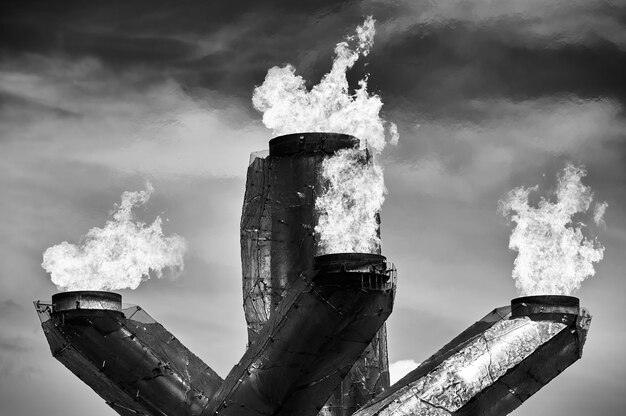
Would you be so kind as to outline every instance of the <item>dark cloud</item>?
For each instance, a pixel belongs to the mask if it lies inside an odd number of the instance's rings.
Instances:
[[[105,4],[77,2],[69,2],[60,7],[51,7],[46,3],[26,3],[7,8],[2,18],[3,34],[0,49],[5,56],[28,52],[69,57],[95,57],[112,66],[150,65],[175,74],[192,83],[196,80],[208,88],[223,87],[235,89],[252,77],[258,80],[268,66],[285,62],[296,49],[311,50],[311,45],[322,39],[340,39],[347,25],[336,20],[337,12],[350,7],[350,1],[340,5],[329,1],[313,1],[297,4],[287,1],[258,2],[244,1],[217,2],[190,2],[139,1],[135,2],[109,2]],[[327,21],[334,22],[330,29],[319,23]],[[351,20],[356,24],[360,16],[356,15]]]
[[[240,12],[241,2],[234,1],[215,4],[204,2],[183,2],[175,5],[164,1],[148,1],[93,3],[74,1],[65,2],[61,5],[51,5],[46,2],[16,2],[5,8],[3,15],[3,26],[5,33],[2,44],[3,49],[13,51],[23,50],[42,53],[65,53],[72,54],[86,52],[79,46],[84,45],[81,39],[72,39],[81,36],[88,36],[88,40],[98,43],[116,45],[123,50],[127,46],[117,42],[150,35],[158,32],[163,39],[182,33],[210,33],[235,18]],[[138,55],[142,55],[145,51],[137,50]]]
[[[10,7],[4,15],[0,50],[13,54],[33,52],[73,57],[95,57],[112,67],[146,66],[177,78],[185,85],[221,90],[247,100],[252,85],[260,83],[269,67],[292,62],[307,79],[316,81],[328,69],[334,44],[367,13],[373,12],[380,21],[381,36],[368,60],[372,89],[384,92],[390,110],[396,108],[412,99],[420,112],[447,111],[450,103],[465,99],[505,96],[524,99],[547,95],[572,94],[585,98],[608,97],[626,99],[626,50],[612,27],[626,20],[626,7],[599,2],[564,8],[560,14],[541,4],[485,7],[480,1],[447,7],[421,2],[397,2],[390,6],[376,2],[350,2],[337,5],[332,2],[316,1],[296,5],[287,1],[262,2],[185,2],[179,3],[138,1],[105,3],[64,2],[63,7],[52,7],[46,3]]]
[[[449,22],[431,27],[427,25],[416,25],[392,40],[375,48],[369,60],[370,84],[374,90],[381,91],[394,109],[406,106],[408,100],[412,100],[411,110],[435,117],[456,112],[457,117],[472,116],[464,113],[466,109],[452,107],[469,100],[505,97],[516,100],[525,100],[550,96],[573,96],[588,99],[607,97],[626,102],[626,51],[605,40],[592,47],[581,44],[561,44],[547,48],[545,44],[512,44],[501,38],[499,33],[506,33],[508,27],[515,27],[516,21],[500,21],[495,23],[479,26],[463,22]]]

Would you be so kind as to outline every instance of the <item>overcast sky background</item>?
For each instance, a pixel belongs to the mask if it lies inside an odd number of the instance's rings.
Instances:
[[[40,265],[44,249],[65,240],[76,243],[91,227],[102,226],[124,190],[141,190],[148,178],[156,191],[140,217],[149,222],[161,214],[166,234],[177,233],[189,241],[184,273],[179,279],[149,280],[134,291],[123,291],[124,301],[142,306],[223,377],[241,357],[247,340],[240,293],[239,224],[249,152],[264,149],[271,136],[250,104],[252,92],[272,66],[292,63],[303,77],[315,84],[330,67],[334,45],[371,14],[378,22],[372,53],[349,74],[354,81],[369,71],[370,89],[383,97],[385,118],[398,124],[401,142],[381,155],[389,193],[382,212],[383,253],[398,266],[399,278],[395,310],[388,322],[390,361],[425,359],[476,320],[517,296],[511,274],[515,254],[508,249],[509,224],[497,212],[497,201],[514,187],[539,184],[548,189],[567,161],[588,166],[584,182],[592,186],[597,199],[609,203],[599,238],[606,247],[605,258],[577,295],[594,316],[583,357],[513,413],[517,416],[552,415],[621,415],[626,407],[625,308],[626,190],[626,2],[590,0],[358,1],[195,1],[17,2],[12,6],[3,5],[0,22],[0,415],[5,416],[115,414],[98,396],[52,357],[31,302],[50,298],[56,289]]]

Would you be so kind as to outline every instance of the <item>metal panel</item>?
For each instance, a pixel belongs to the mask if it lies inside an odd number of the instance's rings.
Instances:
[[[203,415],[219,414],[225,416],[267,415],[284,416],[292,415],[311,416],[317,414],[332,392],[341,382],[355,362],[361,355],[392,310],[395,282],[392,270],[385,270],[384,256],[377,256],[373,260],[378,265],[370,270],[345,270],[333,272],[332,279],[328,278],[329,271],[316,272],[311,276],[301,276],[290,284],[285,297],[264,326],[256,341],[251,345],[238,365],[234,367],[216,396],[204,411]]]
[[[270,263],[271,235],[271,205],[269,201],[269,183],[270,161],[264,158],[255,158],[248,168],[247,179],[243,208],[240,231],[242,270],[243,305],[248,332],[248,343],[252,342],[261,330],[264,324],[269,318],[272,310],[271,269]]]
[[[302,274],[310,276],[317,247],[313,230],[318,221],[315,209],[315,197],[322,193],[324,185],[321,170],[322,160],[340,149],[358,147],[359,140],[349,135],[329,133],[305,133],[277,137],[270,141],[270,155],[264,158],[256,157],[249,165],[241,224],[241,243],[243,278],[244,308],[248,327],[249,345],[252,345],[273,311],[287,294],[287,286]],[[389,386],[386,331],[384,324],[324,409],[321,414],[339,416],[350,413]]]
[[[508,414],[580,357],[590,321],[590,316],[586,310],[577,308],[577,299],[569,297],[547,296],[536,296],[532,299],[524,298],[513,300],[512,307],[498,308],[465,331],[417,368],[357,412],[355,416],[378,415],[481,415],[491,416]]]
[[[36,301],[35,305],[42,321],[42,325],[53,355],[57,359],[101,396],[117,413],[124,416],[132,414],[180,416],[197,415],[222,383],[221,378],[204,363],[187,349],[169,332],[138,307],[129,308],[122,311],[102,309],[80,309],[52,311],[52,305]]]
[[[317,246],[313,230],[318,220],[315,211],[315,199],[323,190],[324,183],[321,174],[321,164],[324,159],[340,149],[358,147],[359,140],[346,134],[326,133],[305,133],[281,136],[270,140],[270,156],[254,158],[249,167],[241,223],[241,257],[242,261],[244,309],[248,326],[248,344],[253,344],[272,312],[286,295],[287,286],[302,274],[310,275]],[[341,416],[349,414],[389,386],[389,366],[387,358],[387,332],[384,324],[345,379],[324,408],[321,414],[328,416]]]

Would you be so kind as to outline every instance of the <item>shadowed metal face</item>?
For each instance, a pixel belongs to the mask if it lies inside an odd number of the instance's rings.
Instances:
[[[102,397],[111,408],[121,415],[159,415],[186,416],[198,413],[222,383],[222,379],[163,327],[138,306],[122,308],[122,297],[118,293],[89,291],[59,293],[52,296],[52,304],[39,301],[35,305],[53,356]]]

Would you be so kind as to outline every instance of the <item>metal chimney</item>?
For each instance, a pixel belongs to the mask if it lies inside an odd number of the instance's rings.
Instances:
[[[511,306],[498,308],[468,328],[422,364],[358,411],[355,416],[371,416],[420,414],[425,415],[471,415],[492,416],[509,414],[542,387],[581,357],[591,318],[588,312],[579,306],[579,299],[567,296],[532,296],[512,300]]]
[[[277,307],[288,294],[290,284],[304,275],[309,276],[313,269],[314,257],[319,254],[314,229],[318,222],[315,206],[316,197],[324,191],[324,180],[321,173],[323,160],[341,149],[358,148],[359,140],[351,135],[332,133],[301,133],[276,137],[269,142],[269,155],[265,157],[253,157],[248,169],[241,224],[241,255],[242,259],[244,308],[248,329],[249,345],[254,345],[265,324],[270,320]],[[352,370],[333,394],[320,414],[329,416],[342,416],[351,414],[362,405],[389,386],[386,327],[383,325],[355,364]]]
[[[309,274],[300,276],[288,285],[285,297],[273,312],[254,342],[228,376],[217,394],[201,415],[242,416],[314,416],[320,411],[330,395],[347,375],[392,311],[395,288],[395,271],[382,255],[349,253],[315,257],[315,270]]]
[[[155,415],[184,416],[198,414],[222,383],[222,379],[169,332],[138,306],[122,308],[122,295],[110,292],[79,291],[53,294],[52,303],[34,302],[53,356],[100,395],[112,409],[122,416],[137,415]]]

